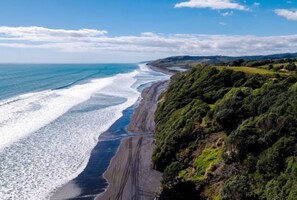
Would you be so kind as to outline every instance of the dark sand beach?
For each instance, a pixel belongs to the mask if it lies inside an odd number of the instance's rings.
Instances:
[[[77,177],[57,190],[50,199],[55,200],[77,199],[81,200],[92,200],[100,193],[104,192],[108,185],[107,181],[103,176],[103,174],[107,169],[111,160],[117,151],[122,139],[129,135],[125,128],[129,123],[135,108],[133,106],[123,111],[123,116],[112,125],[107,131],[100,135],[98,143],[92,151],[90,159],[86,167],[82,173]]]
[[[107,131],[100,135],[98,144],[92,151],[90,159],[84,171],[77,177],[57,190],[51,198],[53,200],[71,199],[90,200],[95,198],[100,200],[105,199],[153,199],[159,188],[161,175],[159,172],[152,170],[151,156],[154,148],[153,140],[154,120],[154,113],[156,109],[158,97],[161,92],[167,85],[169,81],[161,81],[153,84],[149,87],[143,90],[142,94],[142,99],[139,105],[135,105],[123,111],[123,116],[112,125]]]
[[[129,132],[136,133],[154,133],[155,126],[154,115],[157,105],[158,98],[160,94],[165,88],[168,84],[168,81],[159,81],[161,82],[154,83],[151,87],[144,89],[141,95],[142,96],[142,100],[140,104],[133,115],[129,124],[127,128]]]
[[[156,82],[150,87],[146,89],[142,92],[142,100],[135,112],[128,127],[129,131],[142,134],[140,135],[127,138],[122,141],[120,147],[104,175],[104,176],[108,181],[109,185],[106,191],[98,196],[95,200],[120,199],[154,199],[159,190],[161,177],[161,173],[154,170],[153,171],[151,157],[155,146],[153,142],[153,131],[155,127],[154,120],[154,115],[157,105],[158,96],[164,89],[168,83],[168,81]]]

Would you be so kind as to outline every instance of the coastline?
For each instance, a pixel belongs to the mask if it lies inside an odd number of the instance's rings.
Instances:
[[[55,200],[78,199],[89,200],[97,198],[110,188],[113,182],[106,178],[107,171],[111,168],[113,159],[114,161],[117,155],[124,155],[120,152],[129,152],[128,148],[124,148],[124,150],[120,150],[129,139],[129,138],[133,137],[131,143],[136,145],[132,145],[133,156],[138,154],[137,158],[147,158],[145,159],[140,159],[138,167],[138,173],[147,174],[151,177],[156,177],[153,182],[144,183],[144,188],[147,185],[159,185],[161,176],[159,172],[151,173],[151,155],[155,147],[153,144],[154,139],[152,134],[154,129],[154,113],[157,106],[158,97],[162,90],[164,90],[169,81],[160,80],[149,84],[150,86],[143,87],[141,94],[141,100],[124,110],[122,117],[117,120],[113,125],[100,135],[98,142],[92,151],[87,165],[83,171],[75,178],[64,185],[56,189],[51,195],[50,199]],[[155,188],[146,192],[145,195],[152,192],[155,197],[155,192],[159,188]],[[119,177],[121,175],[118,171],[115,176]],[[139,142],[141,143],[140,147],[136,147]],[[138,149],[137,152],[141,150],[142,151],[136,154],[135,150]],[[146,112],[145,118],[142,112]],[[122,159],[120,163],[125,163]],[[145,190],[141,192],[144,194]],[[141,140],[138,136],[141,136]],[[144,180],[148,180],[146,177]]]
[[[177,72],[173,71],[163,68],[151,65],[147,65],[151,70],[163,73],[169,75],[173,75]]]
[[[155,83],[154,83],[149,87],[144,89],[141,94],[142,99],[139,105],[134,113],[128,126],[127,125],[127,130],[132,133],[151,134],[155,133],[154,132],[155,127],[154,114],[157,108],[157,104],[158,98],[161,93],[168,85],[169,81],[168,80],[166,81],[159,81]]]
[[[96,200],[116,199],[124,198],[122,199],[154,199],[159,190],[161,177],[161,173],[152,169],[151,157],[155,146],[153,143],[154,139],[153,137],[154,123],[154,114],[157,107],[157,103],[159,95],[166,87],[169,81],[158,81],[142,91],[142,99],[131,119],[130,123],[127,128],[129,132],[141,134],[132,136],[126,139],[123,139],[115,155],[111,161],[108,168],[104,173],[104,177],[109,184],[105,192],[99,194],[96,198]]]
[[[99,136],[99,140],[98,142],[92,151],[86,167],[78,176],[66,184],[56,190],[50,198],[52,200],[80,199],[89,200],[93,199],[100,193],[104,192],[108,186],[108,182],[106,180],[103,176],[103,174],[107,169],[109,165],[111,160],[114,156],[123,138],[127,137],[128,133],[125,129],[129,122],[132,114],[135,110],[134,106],[132,106],[123,111],[123,116],[119,119],[106,131]]]

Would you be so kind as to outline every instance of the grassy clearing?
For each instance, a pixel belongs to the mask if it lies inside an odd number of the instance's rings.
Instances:
[[[245,67],[241,66],[237,67],[229,67],[219,66],[214,67],[219,70],[228,69],[235,71],[241,71],[248,74],[252,74],[269,75],[273,75],[277,73],[266,69],[261,68],[249,67]]]
[[[205,179],[205,174],[207,171],[209,169],[215,164],[219,162],[221,158],[222,151],[221,147],[218,147],[214,148],[206,148],[202,151],[201,155],[199,155],[195,161],[192,169],[189,168],[181,171],[179,173],[179,178],[181,178],[185,180],[189,179],[189,178],[195,181],[201,181]]]
[[[194,164],[194,166],[196,170],[194,177],[195,180],[203,180],[204,178],[205,173],[212,165],[218,163],[221,157],[222,151],[223,150],[219,147],[215,147],[217,148],[205,148],[195,161]]]

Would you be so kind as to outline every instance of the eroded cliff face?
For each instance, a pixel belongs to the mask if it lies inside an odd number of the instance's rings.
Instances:
[[[162,197],[166,199],[278,199],[297,199],[297,193],[297,93],[297,73],[274,73],[268,71],[258,74],[260,68],[251,69],[243,67],[237,68],[224,68],[208,66],[198,66],[190,71],[176,74],[172,79],[170,85],[165,93],[161,95],[156,115],[156,135],[157,147],[154,152],[153,159],[155,168],[163,172],[162,189]]]

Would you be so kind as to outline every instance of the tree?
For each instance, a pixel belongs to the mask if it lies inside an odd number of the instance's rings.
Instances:
[[[295,63],[290,62],[292,63],[290,63],[284,68],[290,71],[295,71],[297,67],[296,67]]]

